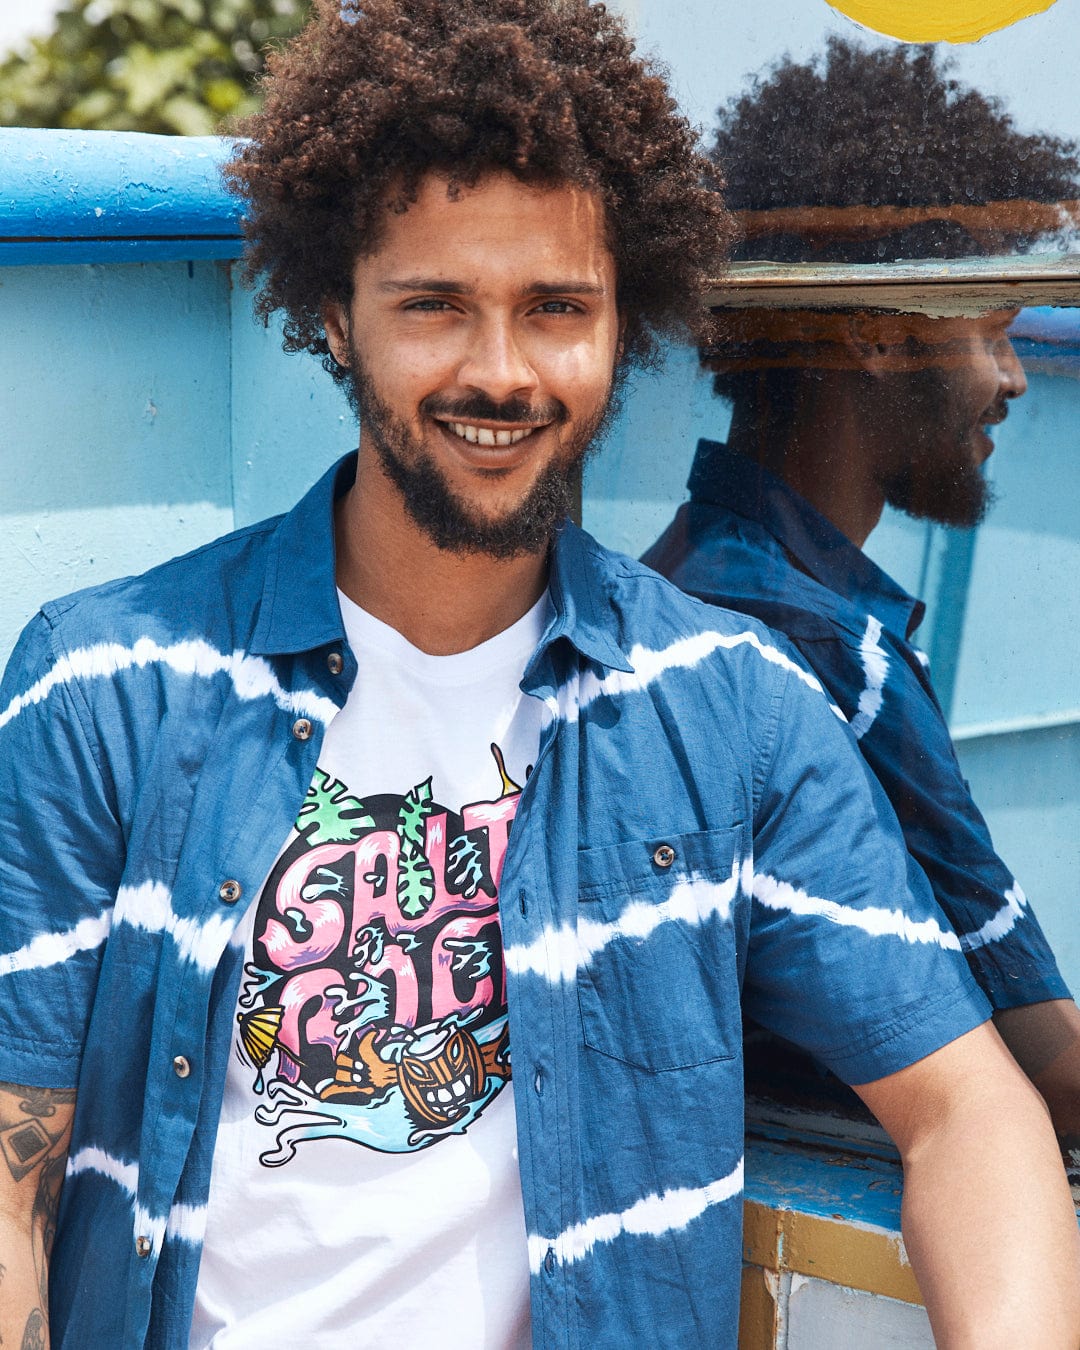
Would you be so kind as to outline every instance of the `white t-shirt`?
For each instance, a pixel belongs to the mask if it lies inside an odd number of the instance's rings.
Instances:
[[[511,628],[470,651],[442,658],[425,654],[341,595],[342,617],[360,669],[348,703],[331,724],[297,825],[236,937],[247,946],[213,1171],[190,1350],[274,1350],[297,1344],[324,1350],[439,1346],[441,1350],[519,1350],[530,1345],[527,1250],[517,1159],[497,889],[509,828],[548,714],[542,702],[520,693],[519,682],[550,615],[547,596]]]

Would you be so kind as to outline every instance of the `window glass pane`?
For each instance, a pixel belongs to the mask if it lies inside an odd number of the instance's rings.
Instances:
[[[867,542],[867,552],[906,587],[927,599],[927,613],[916,639],[928,654],[934,683],[950,721],[962,765],[999,848],[1032,899],[1065,974],[1075,987],[1080,981],[1080,932],[1076,923],[1076,878],[1080,871],[1080,587],[1080,437],[1080,310],[1024,310],[1011,328],[1012,344],[1024,363],[1028,392],[1011,402],[1009,419],[994,430],[995,451],[984,468],[996,498],[977,530],[950,530],[889,511]]]
[[[606,542],[636,554],[650,546],[686,499],[693,444],[699,436],[734,446],[776,469],[785,439],[817,441],[818,460],[798,489],[928,609],[914,640],[923,648],[975,800],[987,817],[998,851],[1029,896],[1073,986],[1080,986],[1080,930],[1075,921],[1080,854],[1080,612],[1080,310],[1048,307],[1080,304],[1080,126],[1073,55],[1080,49],[1080,12],[1063,2],[968,45],[899,43],[853,24],[836,5],[764,0],[748,11],[701,0],[621,0],[638,34],[671,68],[679,100],[718,156],[742,230],[737,271],[712,298],[723,307],[706,374],[691,352],[673,350],[663,373],[636,378],[632,409],[587,471],[583,522]],[[865,474],[868,455],[875,474],[892,477],[913,458],[930,485],[891,482],[888,497],[909,509],[851,517],[852,477]],[[962,526],[984,480],[995,494],[981,524]],[[1011,388],[999,388],[1000,367],[1018,361]],[[955,19],[964,6],[924,7]]]

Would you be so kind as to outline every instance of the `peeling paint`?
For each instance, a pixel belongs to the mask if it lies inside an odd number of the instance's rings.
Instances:
[[[1022,258],[979,258],[874,264],[734,263],[725,276],[708,283],[704,302],[715,309],[742,308],[862,308],[925,314],[930,317],[978,317],[995,309],[1053,305],[1080,306],[1080,254],[1056,254]]]

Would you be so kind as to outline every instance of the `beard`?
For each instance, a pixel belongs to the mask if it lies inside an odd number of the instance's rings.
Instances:
[[[346,394],[387,476],[398,490],[411,520],[441,549],[506,560],[547,550],[559,524],[572,513],[577,503],[582,466],[595,449],[618,409],[613,381],[601,406],[581,421],[558,455],[544,467],[522,500],[496,518],[484,516],[455,493],[435,458],[380,398],[356,350],[350,346]],[[461,422],[480,420],[569,427],[571,414],[558,399],[536,407],[514,399],[498,404],[479,393],[463,400],[447,400],[432,396],[420,402],[419,413]]]
[[[926,454],[920,454],[884,482],[886,504],[914,518],[950,527],[972,528],[982,523],[994,501],[995,491],[978,465],[968,458],[943,458],[938,447]]]
[[[881,481],[886,503],[914,518],[952,527],[971,528],[982,522],[994,500],[994,488],[983,472],[984,455],[973,444],[982,424],[971,420],[979,415],[970,407],[959,406],[946,373],[929,369],[910,385],[911,400],[906,417],[900,412],[900,427],[908,434],[903,463],[891,465]],[[1003,399],[992,411],[1002,420],[1007,413]]]

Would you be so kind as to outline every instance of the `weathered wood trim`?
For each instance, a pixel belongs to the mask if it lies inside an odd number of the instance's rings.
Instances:
[[[747,1264],[742,1271],[738,1342],[739,1350],[775,1350],[780,1322],[779,1279],[775,1272]]]
[[[920,312],[937,316],[961,316],[986,312],[994,308],[1045,305],[1080,306],[1080,254],[1046,254],[871,264],[824,264],[734,263],[726,275],[708,284],[704,300],[712,309],[749,308],[866,308]]]
[[[900,1233],[850,1220],[835,1220],[792,1210],[778,1209],[748,1199],[744,1205],[744,1260],[751,1266],[778,1273],[787,1272],[809,1276],[842,1286],[883,1295],[915,1305],[923,1301],[906,1255]]]

